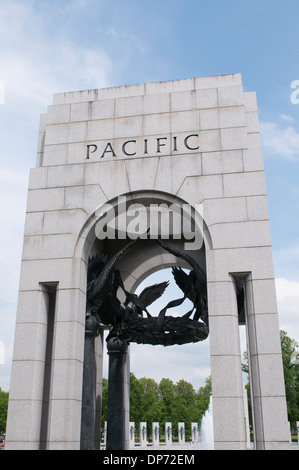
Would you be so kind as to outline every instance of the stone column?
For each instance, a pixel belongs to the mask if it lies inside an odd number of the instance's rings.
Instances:
[[[130,448],[134,448],[135,444],[135,422],[129,422],[129,442]]]
[[[18,308],[11,378],[6,435],[6,450],[39,450],[40,446],[42,417],[46,350],[47,344],[47,329],[49,305],[49,299],[46,291],[41,285],[41,290],[32,292],[20,292],[19,297]],[[38,342],[32,339],[38,337]],[[31,342],[27,338],[32,338]]]
[[[179,445],[184,445],[185,443],[185,423],[183,422],[179,422],[178,425],[178,441]]]
[[[140,422],[140,443],[141,447],[146,447],[147,445],[147,423],[145,422]]]
[[[152,425],[152,438],[153,446],[159,446],[159,422],[153,422]]]
[[[245,420],[241,363],[241,356],[239,334],[239,326],[237,304],[235,286],[234,280],[228,274],[228,280],[219,282],[208,282],[209,314],[210,340],[211,367],[212,381],[213,411],[215,450],[222,450],[227,449],[234,450],[246,450]]]
[[[81,439],[80,450],[94,450],[95,446],[95,435],[96,391],[96,370],[95,347],[95,339],[99,331],[99,323],[94,315],[91,315],[86,318],[85,335],[84,360],[83,379],[82,405],[81,428]]]
[[[191,425],[191,434],[192,442],[194,443],[198,442],[198,423],[196,423],[192,422]]]
[[[107,438],[107,421],[105,421],[104,426],[104,441],[103,445],[104,443],[104,447],[106,450]]]
[[[246,282],[247,328],[249,369],[250,373],[251,396],[255,445],[257,450],[272,450],[289,448],[289,431],[282,360],[279,327],[277,312],[275,285],[274,279],[254,279],[249,275]]]
[[[129,450],[129,438],[128,434],[129,430],[129,394],[128,392],[129,382],[127,370],[128,356],[128,343],[113,337],[107,342],[109,361],[108,396],[107,427],[107,441],[106,450]]]
[[[165,422],[165,444],[168,445],[172,445],[172,423],[170,422]]]
[[[83,379],[85,334],[84,315],[84,310],[86,303],[86,295],[79,289],[60,289],[58,293],[56,318],[54,330],[51,382],[49,403],[47,450],[80,450]],[[73,273],[77,272],[77,264],[74,259],[71,265]]]
[[[96,394],[95,417],[95,450],[101,450],[101,443],[102,425],[101,421],[102,407],[102,392],[103,370],[103,339],[104,334],[103,328],[100,328],[99,333],[95,341],[95,350],[96,372]]]

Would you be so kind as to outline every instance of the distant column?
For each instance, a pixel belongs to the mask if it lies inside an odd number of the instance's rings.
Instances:
[[[191,423],[191,430],[192,442],[194,443],[198,441],[198,423],[193,423],[195,422]]]
[[[185,443],[185,423],[183,422],[179,422],[178,425],[178,441],[179,445],[184,445]]]
[[[159,446],[159,422],[153,422],[152,425],[152,438],[153,446]]]
[[[130,448],[133,448],[135,445],[135,424],[134,422],[130,422],[129,425],[129,444]]]
[[[140,422],[140,443],[142,447],[146,447],[147,445],[147,423],[145,422]]]
[[[166,422],[165,425],[165,444],[168,445],[172,445],[172,423],[170,422]]]
[[[106,450],[107,438],[107,421],[105,421],[104,426],[104,441],[103,445],[104,443],[104,447]]]

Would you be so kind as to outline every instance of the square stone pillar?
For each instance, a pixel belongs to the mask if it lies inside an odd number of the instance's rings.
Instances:
[[[179,422],[178,425],[178,441],[179,445],[184,445],[185,443],[185,423],[183,422]]]
[[[165,422],[165,444],[168,445],[172,445],[172,423],[170,422]]]
[[[246,288],[247,322],[248,354],[254,430],[256,449],[261,450],[281,449],[288,447],[290,435],[285,396],[285,389],[279,329],[276,300],[275,284],[274,279],[253,280],[251,275],[247,277]]]
[[[42,422],[44,391],[44,381],[46,365],[47,332],[48,326],[49,298],[48,292],[43,286],[39,286],[40,290],[20,293],[19,297],[15,335],[14,358],[12,365],[10,392],[6,436],[6,450],[39,450],[42,431]],[[30,337],[31,341],[27,343],[22,339]],[[33,310],[32,306],[37,306]],[[34,342],[34,338],[39,339]],[[18,427],[18,423],[23,424]]]
[[[191,425],[191,438],[193,443],[196,443],[198,441],[199,435],[198,427],[198,423],[192,422]]]
[[[64,314],[62,302],[57,308],[57,319],[54,338],[52,364],[52,373],[50,391],[49,424],[49,429],[47,447],[48,450],[71,450],[75,449],[79,450],[80,446],[81,418],[81,403],[82,397],[83,375],[84,343],[85,325],[78,321],[63,320]],[[78,314],[82,315],[82,309]],[[58,298],[58,302],[63,300]],[[70,307],[68,310],[71,313]]]
[[[129,446],[130,448],[134,448],[135,444],[135,422],[129,422]]]
[[[237,450],[242,450],[246,448],[246,440],[244,410],[240,347],[238,314],[235,287],[232,277],[225,282],[209,282],[208,287],[209,309],[210,341],[211,365],[212,382],[214,437],[214,446],[216,450],[226,449]]]
[[[145,422],[140,422],[140,443],[141,447],[146,447],[147,445],[147,423]]]
[[[153,446],[159,446],[159,422],[153,422],[152,425],[152,438]]]

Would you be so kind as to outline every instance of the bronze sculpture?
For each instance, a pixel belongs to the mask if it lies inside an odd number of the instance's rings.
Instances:
[[[169,302],[160,312],[158,316],[152,316],[149,312],[147,307],[162,296],[169,284],[167,281],[147,287],[138,296],[125,290],[119,271],[115,267],[117,260],[127,252],[139,239],[130,242],[109,260],[103,255],[91,258],[89,263],[87,293],[87,315],[94,315],[99,322],[112,328],[107,338],[107,342],[114,337],[122,341],[156,345],[160,344],[165,346],[202,341],[207,338],[209,333],[208,318],[207,285],[205,273],[191,256],[172,247],[161,240],[155,240],[164,249],[187,262],[193,268],[188,274],[180,268],[172,267],[172,273],[177,284],[183,292],[183,297]],[[192,309],[181,317],[167,315],[167,310],[182,304],[188,298],[193,304]],[[121,303],[117,296],[118,287],[125,293],[125,302]],[[193,319],[190,317],[194,311]],[[145,311],[146,317],[142,316]]]
[[[132,294],[125,289],[120,273],[116,267],[117,261],[128,252],[133,245],[138,242],[138,238],[129,243],[121,250],[109,259],[101,254],[89,259],[88,272],[86,312],[86,332],[84,364],[84,385],[82,404],[81,448],[88,449],[92,447],[94,429],[94,417],[93,400],[95,396],[94,383],[95,368],[94,351],[94,339],[99,330],[100,324],[110,326],[110,332],[106,339],[109,358],[109,381],[107,425],[107,450],[116,450],[126,448],[126,440],[127,418],[126,412],[128,404],[125,397],[125,383],[127,371],[127,353],[129,342],[135,342],[141,344],[161,345],[165,346],[178,345],[205,340],[209,334],[209,328],[207,286],[206,274],[191,256],[172,247],[161,240],[155,240],[163,249],[188,263],[191,268],[188,274],[183,269],[173,266],[172,273],[176,283],[183,293],[182,297],[171,301],[159,312],[158,316],[152,316],[148,310],[149,305],[162,296],[169,285],[168,281],[146,287],[140,295]],[[192,302],[192,308],[182,316],[172,316],[168,314],[169,310],[184,303],[187,298]],[[236,284],[237,290],[238,314],[244,310],[244,290],[243,283],[238,281]],[[120,287],[126,297],[123,303],[117,298],[117,292]]]

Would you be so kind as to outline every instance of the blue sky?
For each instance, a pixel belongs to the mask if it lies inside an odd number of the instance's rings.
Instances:
[[[291,103],[291,83],[299,78],[298,0],[150,0],[0,0],[0,82],[5,89],[0,110],[0,193],[1,215],[0,250],[0,340],[5,347],[5,363],[0,365],[0,387],[8,391],[11,360],[29,169],[35,166],[37,138],[40,114],[46,112],[55,92],[95,88],[241,72],[245,91],[257,91],[269,204],[280,323],[292,338],[299,340],[298,314],[299,310],[299,181],[299,104]],[[185,354],[190,362],[193,350]],[[153,376],[148,368],[143,375]]]

